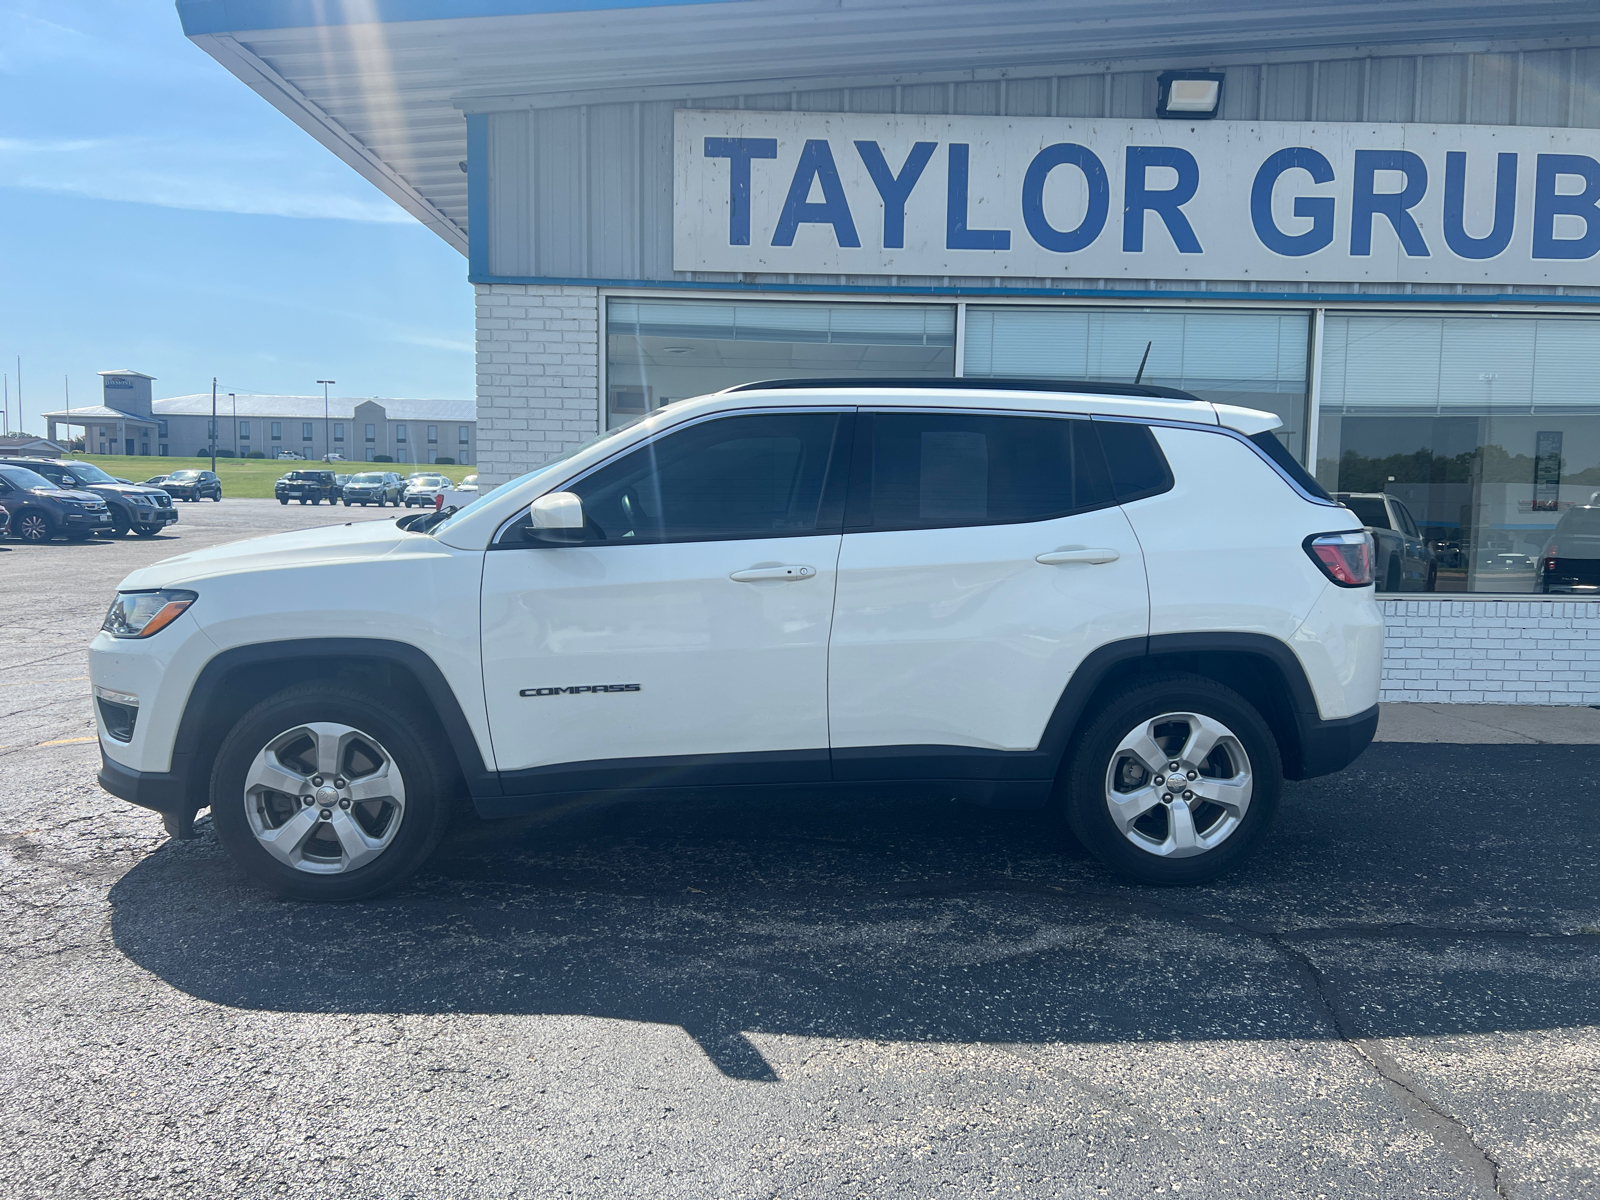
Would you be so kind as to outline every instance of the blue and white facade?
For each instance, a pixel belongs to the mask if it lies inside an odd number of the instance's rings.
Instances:
[[[1279,413],[1284,441],[1332,490],[1389,493],[1403,500],[1437,555],[1436,597],[1396,598],[1392,697],[1600,703],[1600,601],[1535,598],[1532,564],[1563,512],[1600,494],[1600,11],[1589,5],[1391,3],[1378,21],[1292,6],[1146,3],[1113,8],[1019,0],[974,5],[717,0],[670,5],[620,0],[372,0],[368,3],[182,0],[187,34],[465,255],[477,302],[479,461],[486,477],[509,478],[564,448],[676,399],[753,379],[780,376],[1051,376],[1157,382]],[[1222,77],[1215,117],[1158,118],[1160,79],[1170,71]]]

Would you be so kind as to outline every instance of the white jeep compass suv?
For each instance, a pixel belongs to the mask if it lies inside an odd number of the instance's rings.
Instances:
[[[1244,860],[1271,822],[1283,781],[1338,771],[1364,749],[1375,732],[1382,640],[1369,537],[1280,446],[1271,414],[1207,403],[1168,388],[1011,381],[776,381],[676,403],[449,512],[274,535],[178,556],[127,577],[90,656],[106,789],[161,813],[176,837],[209,805],[219,838],[249,879],[280,894],[320,900],[367,896],[407,878],[437,845],[456,798],[468,794],[483,817],[519,814],[617,790],[839,782],[925,781],[998,804],[1057,804],[1083,844],[1123,875],[1159,884],[1204,881]]]

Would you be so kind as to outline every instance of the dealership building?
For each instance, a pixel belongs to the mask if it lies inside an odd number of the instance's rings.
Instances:
[[[221,393],[214,398],[210,393],[153,399],[153,376],[126,369],[98,372],[102,380],[102,404],[43,413],[51,441],[82,439],[87,454],[170,457],[223,455],[277,458],[285,450],[302,458],[320,460],[331,452],[349,461],[391,461],[399,463],[476,463],[476,412],[472,401],[274,395]]]
[[[1565,511],[1600,502],[1600,9],[1591,3],[1425,0],[1316,8],[1280,3],[1134,3],[704,0],[178,0],[187,36],[462,254],[477,301],[477,459],[486,478],[506,479],[601,431],[688,396],[769,377],[1033,377],[1155,383],[1278,414],[1282,441],[1331,491],[1393,495],[1432,554],[1426,591],[1382,596],[1389,624],[1386,699],[1600,704],[1600,596],[1536,594],[1535,563]]]

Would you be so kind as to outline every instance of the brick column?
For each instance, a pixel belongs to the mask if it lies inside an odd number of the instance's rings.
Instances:
[[[599,296],[595,287],[479,284],[476,288],[477,372],[477,467],[484,490],[530,470],[567,449],[597,435],[600,421],[599,374]]]

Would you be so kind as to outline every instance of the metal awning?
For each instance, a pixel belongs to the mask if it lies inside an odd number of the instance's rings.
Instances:
[[[467,249],[466,111],[636,99],[683,99],[709,107],[740,93],[1015,76],[1110,62],[1223,63],[1229,56],[1385,45],[1484,40],[1577,39],[1600,35],[1600,7],[1588,0],[1190,0],[982,0],[416,0],[176,0],[184,31],[199,46],[463,254]]]

